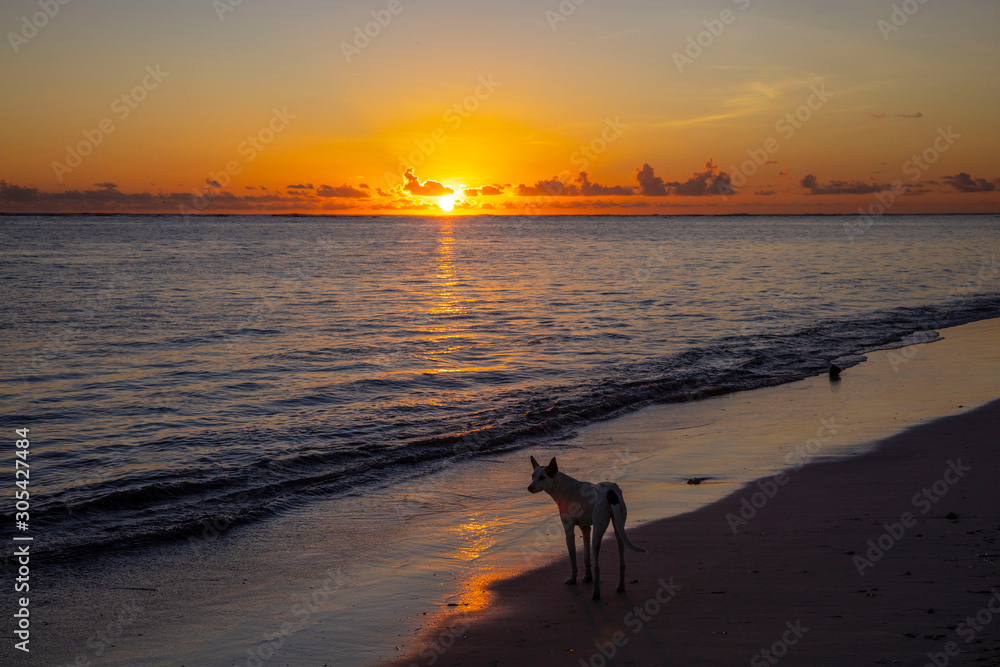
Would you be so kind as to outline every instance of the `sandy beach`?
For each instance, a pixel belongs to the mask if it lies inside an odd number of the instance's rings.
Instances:
[[[649,554],[626,553],[626,593],[613,592],[617,555],[611,541],[603,549],[604,600],[591,601],[589,584],[563,585],[568,568],[565,555],[549,565],[492,584],[490,604],[473,614],[446,614],[392,665],[629,665],[693,665],[996,664],[1000,659],[1000,605],[999,484],[1000,400],[971,411],[930,421],[880,441],[873,450],[855,457],[818,461],[765,477],[700,510],[630,528],[630,538]],[[926,391],[949,391],[948,385],[927,385]],[[988,373],[973,373],[981,381],[996,382]]]

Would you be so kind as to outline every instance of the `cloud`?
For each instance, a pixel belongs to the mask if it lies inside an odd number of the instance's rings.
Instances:
[[[386,202],[384,201],[374,201],[368,208],[378,210],[440,210],[436,203],[432,203],[426,202],[421,199],[415,199],[403,196],[399,196],[394,200]]]
[[[572,183],[564,183],[556,177],[542,181],[538,181],[533,185],[519,184],[516,189],[516,195],[521,196],[543,196],[560,197],[597,196],[631,196],[635,194],[633,188],[625,186],[607,186],[589,181],[589,173],[584,171],[579,173]]]
[[[31,204],[30,209],[56,211],[67,209],[78,210],[86,210],[93,207],[116,208],[122,205],[149,205],[154,203],[154,196],[148,193],[124,194],[113,183],[98,183],[99,189],[82,191],[72,190],[61,192],[43,192],[33,187],[22,187],[0,179],[0,202],[11,204]],[[190,202],[191,194],[175,193],[177,198],[186,197]]]
[[[654,176],[654,169],[647,163],[635,170],[635,177],[639,185],[641,195],[646,196],[667,196],[667,191],[666,186],[662,178]]]
[[[575,181],[578,185],[580,194],[587,196],[630,196],[635,194],[633,187],[621,186],[606,186],[590,182],[588,172],[581,171]]]
[[[777,194],[775,190],[771,189],[773,190],[759,190],[754,193],[755,195],[760,196],[769,196]]]
[[[503,194],[505,186],[497,184],[470,188],[466,188],[463,192],[466,197],[489,196],[494,196]]]
[[[39,198],[39,189],[31,187],[24,187],[8,183],[4,180],[0,180],[0,201],[16,202],[20,203],[33,201]]]
[[[777,172],[777,176],[787,176],[790,174],[790,170],[787,168],[785,168]]]
[[[696,173],[684,183],[668,183],[671,188],[671,193],[682,196],[707,196],[723,194],[733,194],[734,190],[731,185],[730,175],[721,171],[711,158],[705,165],[704,170]]]
[[[950,185],[960,192],[967,193],[974,193],[991,192],[996,190],[996,183],[980,178],[974,178],[968,173],[962,172],[952,176],[945,176],[943,180],[946,184]]]
[[[923,113],[919,111],[911,114],[895,114],[895,116],[901,118],[905,118],[918,119],[923,117]]]
[[[524,184],[519,184],[516,189],[517,196],[575,196],[579,194],[579,190],[575,184],[565,184],[556,177],[543,181],[537,181],[532,187]]]
[[[287,189],[291,190],[296,189],[306,189],[310,190],[314,189],[314,185],[310,183],[308,184],[299,184],[287,185]]]
[[[411,168],[404,173],[405,183],[402,188],[411,194],[419,196],[434,197],[450,194],[454,194],[454,190],[437,181],[428,180],[421,183],[419,179],[415,174],[414,170]]]
[[[183,192],[161,192],[154,194],[147,192],[122,193],[113,183],[97,183],[95,189],[54,192],[44,192],[32,187],[23,187],[0,179],[0,204],[7,212],[39,212],[62,213],[91,212],[156,212],[177,213],[181,212],[264,211],[308,210],[317,208],[317,198],[311,194],[248,194],[241,196],[224,191],[214,184],[208,178],[199,196],[198,190]]]
[[[345,184],[335,188],[328,185],[321,185],[316,192],[316,196],[327,198],[337,197],[344,198],[371,198],[370,192],[354,188]]]
[[[95,186],[101,188],[108,190],[118,190],[118,185],[112,182],[104,182],[102,183],[96,183]]]
[[[805,176],[800,182],[801,186],[809,190],[811,195],[835,195],[870,194],[886,190],[888,186],[872,183],[867,183],[860,181],[847,181],[835,180],[825,184],[820,184],[816,176],[810,173]]]
[[[878,120],[886,119],[886,114],[883,112],[868,112],[866,115],[870,118]]]

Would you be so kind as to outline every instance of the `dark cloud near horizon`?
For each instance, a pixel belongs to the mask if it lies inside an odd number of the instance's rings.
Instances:
[[[671,187],[671,194],[683,196],[709,196],[725,194],[732,194],[736,191],[732,188],[730,176],[725,172],[721,171],[716,163],[710,159],[705,165],[703,171],[696,173],[683,183],[675,182],[666,184]]]
[[[538,181],[532,186],[521,184],[517,186],[516,192],[517,196],[565,196],[569,197],[586,196],[631,196],[635,194],[632,188],[627,186],[607,186],[591,182],[589,178],[589,173],[581,170],[572,183],[564,183],[556,177],[543,181]]]
[[[464,191],[464,195],[468,197],[487,196],[494,196],[503,194],[504,188],[505,186],[497,184],[492,185],[487,185],[471,188],[466,188]]]
[[[631,196],[635,194],[634,188],[626,186],[606,186],[595,183],[589,182],[589,173],[586,171],[580,171],[575,181],[578,185],[580,194],[586,196]]]
[[[589,181],[589,172],[581,171],[572,183],[564,183],[555,177],[548,180],[537,181],[534,185],[519,184],[516,189],[516,194],[520,196],[640,196],[660,197],[672,194],[683,196],[708,196],[733,193],[730,177],[726,172],[722,172],[713,161],[709,160],[705,165],[704,170],[696,173],[685,182],[665,183],[662,177],[656,176],[653,167],[647,163],[635,169],[635,178],[639,187],[617,185],[607,186]]]
[[[18,202],[19,203],[34,201],[39,197],[39,189],[32,187],[24,187],[9,183],[5,180],[0,180],[0,201]]]
[[[523,184],[519,184],[516,189],[517,196],[575,196],[579,194],[577,187],[572,184],[565,184],[556,177],[543,181],[537,181],[534,185],[530,186]]]
[[[454,194],[454,190],[437,181],[429,180],[421,182],[415,173],[414,169],[410,168],[404,173],[405,183],[402,187],[406,191],[414,195],[432,197]]]
[[[810,191],[809,195],[834,195],[871,194],[887,190],[889,186],[872,183],[867,183],[860,181],[849,181],[835,180],[825,184],[820,183],[815,175],[809,173],[800,181],[800,185]]]
[[[960,192],[965,193],[973,193],[992,192],[997,189],[996,183],[982,178],[975,178],[965,172],[961,172],[958,174],[944,177],[944,182]]]
[[[290,190],[297,189],[307,190],[311,190],[315,189],[312,183],[306,184],[295,184],[286,186],[286,189]]]
[[[96,184],[97,189],[69,190],[62,192],[45,192],[33,187],[23,187],[0,179],[0,204],[6,204],[4,212],[43,212],[64,213],[87,212],[148,212],[177,213],[220,210],[260,211],[276,211],[318,208],[321,202],[312,194],[287,194],[236,195],[216,188],[206,179],[207,186],[201,191],[152,193],[146,192],[124,193],[107,183]]]
[[[647,162],[642,167],[635,170],[635,178],[639,184],[640,194],[644,196],[667,196],[667,191],[666,185],[661,177],[655,176],[653,168]]]
[[[325,198],[355,198],[359,199],[364,198],[366,199],[371,197],[370,192],[349,186],[345,184],[339,187],[332,187],[328,185],[321,184],[320,188],[316,190],[316,195]]]

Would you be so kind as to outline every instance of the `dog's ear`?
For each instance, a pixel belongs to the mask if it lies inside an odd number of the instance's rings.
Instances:
[[[532,456],[531,455],[530,459],[533,471],[535,469],[540,466],[536,459]]]
[[[555,457],[554,456],[546,467],[546,473],[551,477],[555,477],[558,471],[558,469]]]

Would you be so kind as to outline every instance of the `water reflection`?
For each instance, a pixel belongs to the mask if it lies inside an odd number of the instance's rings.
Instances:
[[[428,374],[470,372],[492,370],[499,367],[473,365],[468,364],[475,358],[474,348],[479,344],[473,327],[472,306],[476,299],[472,294],[475,288],[469,276],[460,276],[457,263],[453,222],[451,218],[439,218],[437,267],[430,284],[429,322],[421,331],[423,340],[428,344],[424,358],[434,364],[422,371]]]
[[[441,218],[440,223],[440,228],[438,240],[438,265],[436,274],[432,285],[434,302],[429,312],[433,315],[461,315],[467,310],[466,296],[462,294],[456,273],[453,225],[451,218]]]

